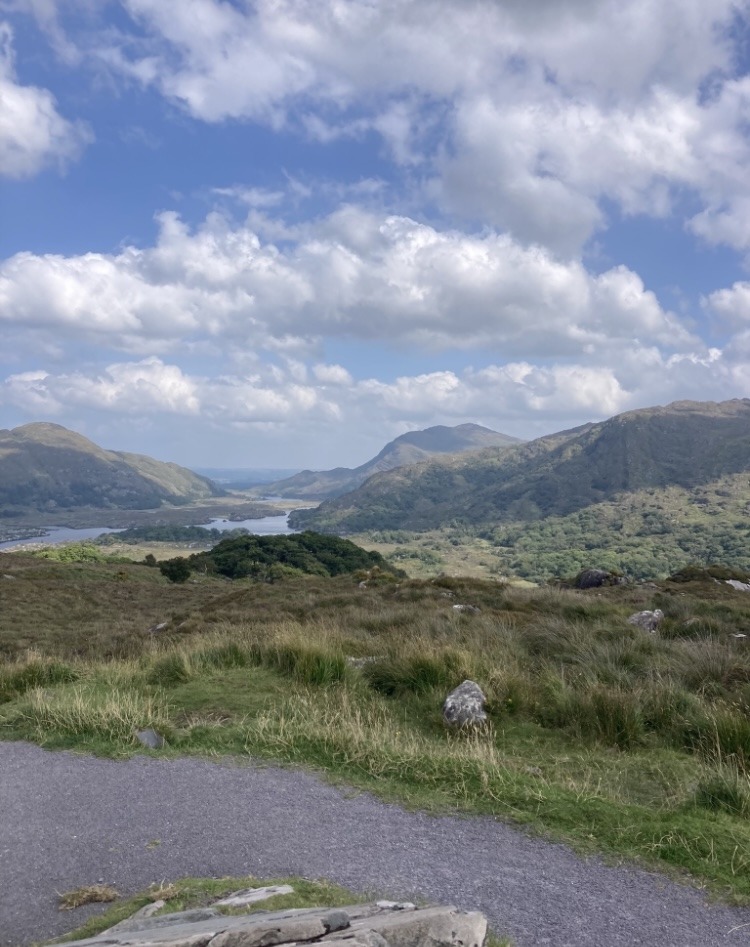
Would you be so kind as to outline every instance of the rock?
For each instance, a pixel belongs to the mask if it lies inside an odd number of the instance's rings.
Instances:
[[[162,631],[168,627],[169,623],[170,622],[166,621],[154,625],[149,628],[148,631],[149,634],[156,634]]]
[[[301,911],[296,914],[289,912],[290,916],[279,919],[270,919],[268,915],[257,918],[254,924],[243,929],[228,930],[220,934],[210,941],[211,947],[273,947],[273,945],[295,942],[317,940],[332,932],[348,928],[350,924],[349,915],[342,909],[332,909],[324,913]]]
[[[481,947],[486,931],[486,920],[481,914],[458,911],[451,907],[414,908],[409,905],[383,901],[381,905],[371,903],[338,909],[324,908],[301,909],[236,916],[218,914],[213,908],[182,912],[143,919],[138,929],[112,929],[93,938],[71,942],[69,947],[126,947],[236,947],[272,947],[277,944],[311,942],[340,947]],[[200,915],[202,910],[204,918],[190,920],[191,915]],[[205,918],[205,913],[213,911],[213,915]]]
[[[144,746],[151,749],[162,749],[166,744],[165,738],[151,728],[138,731],[135,734],[139,742]]]
[[[383,937],[389,947],[437,947],[441,945],[460,945],[464,947],[481,947],[486,936],[487,922],[483,915],[477,912],[461,912],[452,907],[432,907],[410,912],[393,912],[354,922],[344,936],[349,937],[353,932],[355,939],[367,930]],[[325,940],[329,941],[341,941],[342,933]]]
[[[360,670],[366,666],[379,660],[376,656],[372,656],[358,657],[348,656],[346,659],[348,665],[358,670]]]
[[[483,726],[488,720],[483,708],[486,698],[478,684],[470,680],[466,680],[446,697],[443,707],[443,718],[445,723],[451,727],[468,728]]]
[[[275,885],[248,889],[236,892],[219,901],[215,902],[215,906],[241,907],[264,900],[271,897],[287,894],[291,894],[295,891],[290,885]]]
[[[8,574],[4,574],[2,579],[11,580],[16,580],[16,577],[12,575]]]
[[[631,615],[627,620],[628,623],[649,632],[654,632],[664,617],[664,612],[660,609],[656,609],[652,611],[646,610]]]
[[[138,931],[143,921],[151,917],[158,911],[165,906],[166,902],[161,899],[146,905],[124,920],[101,932],[100,936],[107,934],[121,932]]]
[[[737,639],[744,639],[748,636],[747,635],[743,633],[733,633],[732,632],[731,637]]]
[[[480,608],[476,606],[468,604],[454,604],[452,607],[454,611],[475,614],[482,612]]]
[[[623,576],[619,575],[610,571],[590,568],[592,569],[585,569],[578,573],[574,581],[574,587],[580,589],[598,588],[604,586],[613,586],[625,584],[628,580]]]
[[[733,579],[726,580],[726,583],[736,590],[741,591],[750,591],[750,583],[745,583],[738,580]]]
[[[221,913],[213,907],[199,908],[157,916],[152,916],[158,908],[151,904],[142,909],[135,914],[101,934],[131,934],[156,931],[160,932],[165,929],[179,925],[194,924],[198,922],[211,921],[222,917]],[[161,906],[165,905],[162,900]]]

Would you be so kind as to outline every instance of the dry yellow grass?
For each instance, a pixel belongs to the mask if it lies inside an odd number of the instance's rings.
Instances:
[[[59,893],[59,910],[72,910],[91,903],[106,903],[115,901],[120,897],[119,893],[110,885],[97,884],[95,885],[83,886],[64,893]]]

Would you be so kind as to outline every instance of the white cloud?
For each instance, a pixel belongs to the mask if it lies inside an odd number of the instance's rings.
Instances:
[[[196,383],[184,375],[178,366],[165,364],[157,358],[152,357],[137,363],[123,363],[110,365],[102,373],[87,375],[79,371],[54,375],[47,372],[26,372],[9,376],[5,381],[3,401],[37,414],[41,410],[57,414],[64,410],[82,407],[121,413],[147,414],[152,411],[192,415],[198,414],[200,407]]]
[[[205,0],[126,0],[125,6],[147,37],[126,36],[118,47],[104,40],[98,53],[113,67],[157,88],[196,118],[209,122],[244,119],[297,129],[322,141],[377,131],[397,165],[424,169],[430,191],[448,211],[511,231],[516,238],[574,255],[596,229],[604,226],[603,199],[618,203],[624,212],[664,216],[686,188],[700,203],[690,227],[705,240],[750,248],[747,223],[750,189],[745,172],[750,156],[747,132],[750,104],[749,80],[738,76],[730,24],[750,17],[748,0],[634,0],[625,4],[607,0],[532,4],[486,0],[461,5],[450,0],[349,0],[266,0],[244,5]]]
[[[674,350],[692,349],[697,342],[674,315],[664,311],[636,274],[622,266],[591,276],[579,262],[562,262],[540,247],[521,247],[508,236],[491,232],[478,236],[439,230],[405,217],[375,215],[350,205],[316,222],[296,229],[296,242],[279,247],[263,241],[246,226],[233,226],[218,214],[210,214],[202,226],[193,232],[173,213],[161,214],[158,244],[146,249],[127,247],[117,255],[90,254],[74,257],[20,253],[0,265],[0,321],[16,336],[31,331],[88,341],[141,355],[203,345],[244,349],[310,348],[322,337],[372,339],[434,351],[480,347],[503,354],[545,357],[609,351],[610,347],[636,340]]]
[[[31,177],[50,164],[56,164],[60,167],[77,158],[83,148],[92,138],[90,131],[82,122],[69,122],[58,113],[54,96],[46,89],[19,84],[15,70],[12,43],[13,35],[9,24],[0,22],[0,175],[16,179]]]
[[[138,429],[153,424],[165,430],[189,427],[194,464],[202,462],[201,442],[221,431],[231,439],[233,429],[251,433],[253,449],[283,443],[284,462],[322,464],[359,463],[400,432],[439,423],[456,424],[472,419],[504,432],[528,437],[603,418],[629,409],[686,398],[700,390],[703,401],[750,395],[747,349],[664,356],[655,349],[633,346],[603,365],[589,362],[537,364],[521,360],[458,372],[446,370],[400,377],[391,382],[371,378],[357,381],[341,366],[317,363],[303,381],[299,365],[258,364],[256,373],[200,377],[156,358],[112,364],[105,368],[56,373],[35,371],[13,374],[0,383],[0,404],[26,412],[31,417],[54,416],[63,423],[70,417],[107,418],[120,429],[126,422]],[[278,461],[272,456],[265,461],[270,465]]]
[[[320,364],[316,364],[313,368],[313,372],[316,380],[325,386],[331,385],[336,386],[350,386],[354,383],[351,374],[343,367],[337,364],[332,365]]]
[[[731,288],[725,288],[709,294],[703,301],[705,307],[712,311],[726,324],[736,329],[750,326],[750,282],[744,281],[738,281],[733,284]]]

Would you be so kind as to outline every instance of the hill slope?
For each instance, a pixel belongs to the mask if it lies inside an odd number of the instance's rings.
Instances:
[[[348,532],[382,528],[420,530],[438,528],[452,522],[477,525],[516,521],[535,521],[550,515],[564,516],[621,494],[649,488],[693,487],[750,469],[750,399],[719,403],[683,402],[625,413],[598,424],[590,424],[501,451],[492,449],[457,458],[440,459],[374,476],[357,490],[321,505],[317,510],[296,512],[290,520],[294,526]]]
[[[160,462],[145,456],[104,450],[83,436],[53,423],[32,423],[10,430],[0,430],[0,507],[5,516],[20,510],[50,510],[86,506],[102,508],[143,509],[157,508],[164,503],[176,504],[221,495],[222,491],[209,480],[175,464]]]
[[[319,500],[336,497],[353,490],[374,474],[417,463],[439,454],[453,454],[490,447],[503,448],[519,443],[519,439],[496,432],[476,424],[469,423],[451,427],[439,425],[424,430],[409,432],[398,437],[389,443],[371,460],[354,469],[343,467],[318,472],[306,470],[288,478],[264,486],[265,493],[286,497]]]

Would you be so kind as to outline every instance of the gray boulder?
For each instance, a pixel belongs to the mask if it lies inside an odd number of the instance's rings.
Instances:
[[[625,584],[627,580],[624,576],[605,570],[590,568],[580,571],[574,581],[574,587],[580,589],[596,588],[606,586],[613,586]]]
[[[664,618],[664,612],[660,609],[648,610],[641,611],[630,616],[627,620],[628,623],[651,633],[655,632],[658,626]]]
[[[144,746],[150,749],[162,749],[167,744],[163,736],[151,728],[148,728],[140,731],[137,731],[135,735],[138,741]]]
[[[443,718],[446,725],[455,728],[475,728],[485,725],[487,721],[487,715],[483,710],[486,698],[478,684],[470,680],[466,680],[446,697],[443,707]]]

